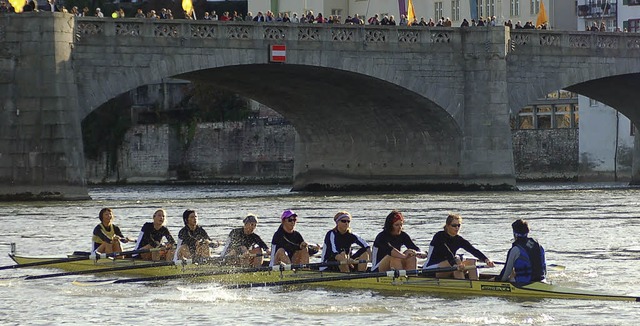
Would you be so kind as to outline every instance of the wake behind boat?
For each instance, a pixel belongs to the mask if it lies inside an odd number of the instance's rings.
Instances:
[[[490,274],[481,274],[481,280],[444,279],[422,276],[422,270],[379,272],[359,272],[353,273],[321,272],[316,269],[321,263],[300,266],[284,265],[273,268],[247,268],[233,267],[217,264],[187,264],[168,262],[155,262],[136,259],[85,259],[73,260],[82,255],[70,255],[64,258],[20,256],[12,253],[8,255],[16,262],[17,266],[32,266],[26,268],[37,268],[41,267],[61,269],[72,273],[50,274],[58,276],[85,274],[101,274],[107,272],[113,275],[127,276],[132,277],[95,283],[92,285],[102,285],[116,283],[148,282],[157,280],[176,279],[187,279],[199,282],[215,282],[230,288],[247,288],[271,286],[319,286],[325,288],[370,290],[391,293],[422,293],[426,294],[476,296],[494,296],[533,299],[538,298],[626,301],[640,301],[640,297],[604,293],[560,286],[542,282],[536,282],[525,285],[487,280]]]

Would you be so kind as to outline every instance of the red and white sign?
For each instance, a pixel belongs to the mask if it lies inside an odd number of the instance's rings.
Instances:
[[[286,45],[271,45],[270,48],[270,62],[275,62],[282,63],[286,62]]]

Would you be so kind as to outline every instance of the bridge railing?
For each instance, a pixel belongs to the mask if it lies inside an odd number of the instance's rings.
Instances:
[[[520,50],[529,51],[533,48],[541,48],[554,49],[552,48],[603,50],[636,50],[640,49],[640,34],[634,33],[610,32],[581,32],[567,31],[545,30],[510,30],[511,51],[516,51]]]
[[[290,41],[315,41],[343,43],[354,43],[407,46],[416,45],[452,45],[463,43],[463,33],[477,33],[492,29],[500,29],[505,27],[483,27],[461,28],[356,25],[235,22],[179,20],[115,19],[88,17],[76,17],[76,36],[79,41],[96,36],[102,36],[118,38],[133,38],[137,37],[184,40],[188,39],[209,40],[256,40],[281,42]],[[632,33],[561,31],[557,30],[533,30],[513,29],[508,32],[509,47],[506,52],[519,51],[550,51],[565,49],[603,50],[640,49],[640,34]]]
[[[292,41],[322,41],[345,42],[388,43],[422,44],[426,43],[437,44],[446,44],[460,41],[459,29],[449,28],[436,28],[397,26],[393,27],[332,24],[259,23],[255,22],[234,22],[179,20],[120,19],[111,19],[88,17],[76,17],[76,36],[80,39],[98,35],[120,37],[139,37],[203,39],[257,40]]]

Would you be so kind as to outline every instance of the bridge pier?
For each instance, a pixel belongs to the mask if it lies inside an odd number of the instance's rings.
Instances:
[[[452,56],[443,51],[442,55],[452,60],[448,63],[459,70],[453,74],[462,82],[455,84],[439,84],[429,77],[433,66],[414,67],[408,78],[417,80],[416,85],[435,85],[433,94],[428,89],[424,94],[435,96],[434,100],[445,107],[446,115],[443,108],[418,96],[396,96],[404,91],[388,87],[375,87],[361,80],[362,89],[352,86],[355,82],[341,86],[351,88],[353,94],[367,94],[367,98],[348,98],[339,114],[323,114],[333,123],[309,133],[305,127],[298,130],[300,136],[297,142],[294,172],[294,190],[343,189],[370,190],[515,190],[515,176],[507,88],[507,46],[509,37],[507,28],[462,29],[460,42],[465,46],[458,48],[452,46]],[[400,70],[404,62],[400,61],[396,65],[390,60],[388,71]],[[312,112],[322,112],[322,107],[306,107]],[[376,71],[373,63],[364,70]],[[340,125],[340,121],[351,121],[350,125]],[[398,84],[412,84],[401,79]],[[348,117],[346,112],[359,112]],[[460,114],[449,115],[452,111]]]
[[[634,135],[634,147],[632,161],[632,167],[630,185],[640,185],[640,133],[636,127]]]
[[[466,185],[482,189],[515,189],[515,172],[510,121],[507,73],[507,47],[510,37],[508,28],[491,28],[466,34],[464,53],[464,116],[461,123],[463,127],[463,137],[461,159],[460,178]]]
[[[74,34],[74,16],[57,13],[25,13],[18,15],[4,15],[0,23],[0,102],[2,108],[0,122],[0,200],[64,200],[89,199],[85,181],[84,160],[81,129],[81,120],[78,116],[78,97],[71,59]]]

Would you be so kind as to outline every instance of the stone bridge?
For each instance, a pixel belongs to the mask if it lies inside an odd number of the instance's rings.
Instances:
[[[503,27],[481,28],[440,28],[244,23],[174,20],[76,18],[63,13],[28,13],[5,16],[0,20],[0,197],[5,198],[42,198],[65,199],[87,198],[80,121],[103,103],[124,92],[171,77],[206,81],[256,100],[278,111],[293,123],[297,132],[293,189],[298,190],[331,189],[395,190],[510,189],[515,186],[511,131],[509,121],[510,109],[523,107],[551,91],[564,88],[595,99],[617,109],[635,122],[640,121],[639,94],[636,90],[640,65],[640,34],[521,30],[510,30]],[[286,63],[269,63],[269,46],[286,44]],[[640,179],[638,154],[638,141],[634,161],[634,183]]]

